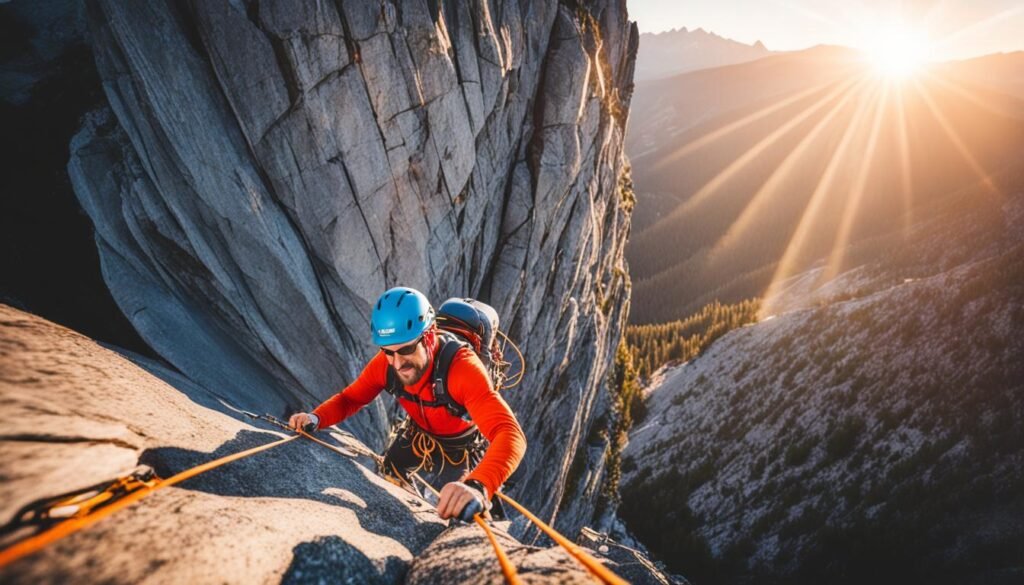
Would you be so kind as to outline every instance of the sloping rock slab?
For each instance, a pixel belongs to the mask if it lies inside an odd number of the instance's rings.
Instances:
[[[396,583],[404,577],[411,560],[445,528],[430,506],[383,480],[357,462],[300,439],[255,455],[157,492],[135,504],[0,570],[0,583],[125,582],[314,582],[322,580],[367,583]],[[115,353],[74,332],[0,304],[0,411],[6,424],[0,434],[0,518],[9,519],[22,506],[38,498],[82,488],[128,472],[140,462],[149,463],[162,478],[202,462],[282,438],[280,434],[233,417],[214,397],[193,386],[187,396]],[[3,546],[25,533],[6,536]]]

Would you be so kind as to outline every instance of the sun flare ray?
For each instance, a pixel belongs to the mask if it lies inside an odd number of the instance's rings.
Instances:
[[[657,162],[653,168],[658,169],[675,162],[687,156],[691,153],[708,146],[720,139],[768,116],[822,91],[830,85],[845,83],[833,81],[819,84],[780,100],[759,110],[695,140]]]
[[[852,98],[861,96],[863,92],[862,86],[867,80],[862,78],[855,86],[846,91],[839,101],[833,107],[800,142],[758,190],[739,217],[726,231],[713,247],[713,251],[720,251],[727,248],[747,230],[752,222],[761,212],[764,205],[770,200],[780,184],[802,161],[806,152],[815,144],[819,136]]]
[[[913,187],[907,118],[904,97],[904,88],[901,84],[895,87],[897,94],[896,98],[897,116],[897,131],[900,166],[900,175],[902,212],[902,225],[904,238],[909,234],[912,221]]]
[[[840,226],[836,234],[831,252],[822,278],[826,281],[830,280],[837,275],[842,265],[851,234],[866,188],[867,181],[875,156],[882,125],[882,120],[888,100],[891,84],[884,84],[881,97],[874,101],[875,110],[870,132],[866,145],[859,170],[853,185],[845,199],[845,205],[842,213]]]
[[[953,145],[975,173],[983,186],[992,194],[1001,198],[1002,194],[993,181],[990,173],[986,171],[971,153],[955,129],[941,110],[927,90],[918,83],[914,83],[915,90],[922,98],[931,113]]]
[[[925,79],[926,81],[940,85],[947,90],[952,91],[976,105],[983,108],[988,111],[999,116],[1011,118],[1017,118],[1021,117],[1021,113],[996,107],[991,101],[983,99],[974,92],[953,80],[947,76],[933,73],[927,73]]]
[[[844,83],[814,104],[763,138],[734,161],[704,185],[671,215],[674,216],[686,214],[716,192],[723,185],[745,167],[799,125],[826,105],[840,93],[848,88],[856,82],[859,78],[852,78]]]
[[[950,33],[937,39],[933,42],[933,46],[937,49],[941,49],[953,44],[965,36],[976,32],[989,26],[1018,15],[1024,12],[1024,5],[1019,5],[999,12],[988,17],[957,29]]]
[[[764,300],[759,318],[762,319],[774,313],[773,301],[782,290],[782,285],[793,273],[799,253],[803,251],[805,242],[816,225],[818,216],[830,192],[842,163],[846,162],[846,156],[858,128],[872,99],[866,98],[861,100],[854,115],[844,132],[817,185],[790,241],[763,296]]]

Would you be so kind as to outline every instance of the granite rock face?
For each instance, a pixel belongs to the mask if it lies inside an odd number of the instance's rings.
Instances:
[[[556,517],[560,501],[577,502],[558,522],[570,531],[590,520],[601,452],[586,462],[590,482],[573,482],[586,494],[566,493],[569,465],[601,408],[604,380],[627,313],[629,286],[623,256],[630,211],[622,150],[638,35],[621,0],[581,5],[551,2],[191,2],[90,2],[87,11],[88,29],[109,106],[90,114],[72,143],[69,171],[78,197],[95,224],[105,279],[121,308],[146,341],[189,379],[239,407],[280,413],[312,407],[352,380],[374,350],[369,344],[368,308],[379,293],[396,283],[417,287],[437,302],[451,296],[476,296],[496,306],[511,337],[519,342],[529,367],[521,386],[505,395],[523,424],[530,446],[518,478],[520,500],[543,517]],[[375,449],[382,446],[387,426],[386,406],[377,401],[345,425]]]

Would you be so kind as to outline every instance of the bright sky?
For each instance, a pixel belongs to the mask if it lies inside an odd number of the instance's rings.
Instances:
[[[770,50],[794,50],[821,44],[840,45],[864,49],[879,29],[908,29],[917,36],[928,39],[928,60],[962,59],[991,53],[1024,50],[1024,0],[904,0],[627,0],[630,18],[637,21],[640,32],[657,32],[683,27],[690,29],[701,28],[727,38],[750,44],[760,39]]]

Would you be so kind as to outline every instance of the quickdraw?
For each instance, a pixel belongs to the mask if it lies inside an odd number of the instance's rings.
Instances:
[[[154,487],[160,480],[150,466],[141,465],[127,475],[78,490],[37,500],[21,508],[13,517],[11,521],[0,529],[0,534],[8,534],[30,526],[48,526],[68,518],[85,516],[138,489]]]

